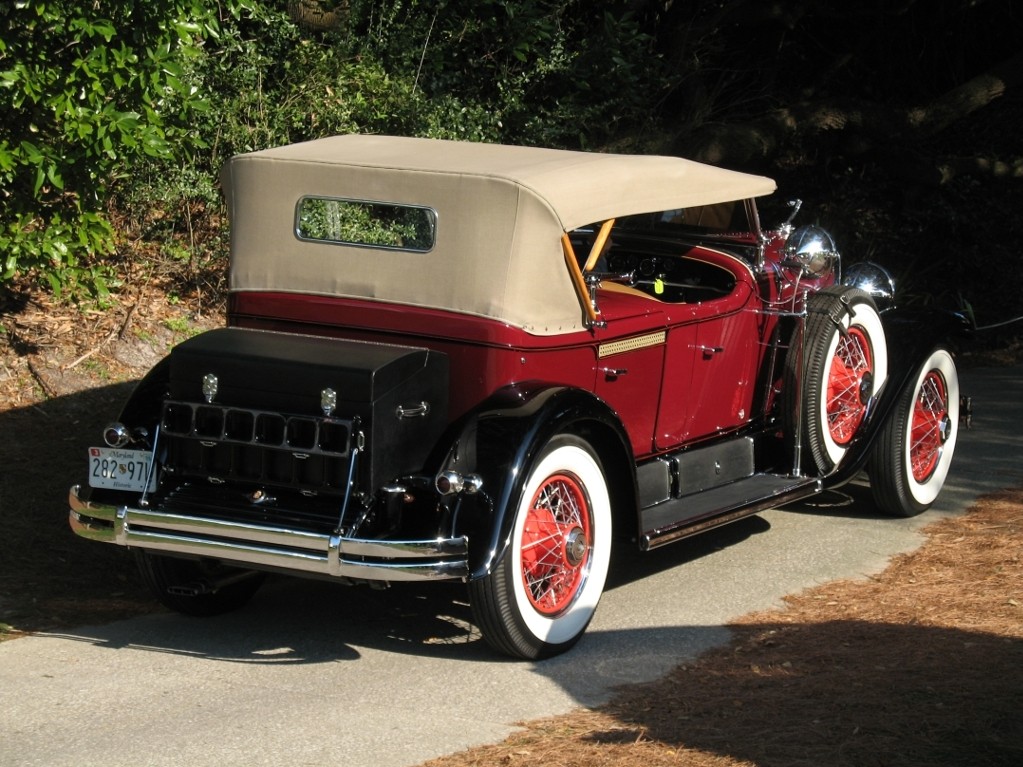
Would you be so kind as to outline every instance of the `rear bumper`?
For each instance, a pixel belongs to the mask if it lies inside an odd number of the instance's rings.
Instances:
[[[280,527],[232,522],[201,517],[177,515],[153,510],[93,503],[80,498],[80,485],[74,485],[69,492],[70,526],[76,534],[86,539],[181,555],[212,558],[262,568],[364,581],[417,581],[466,579],[468,575],[468,540],[464,537],[401,541],[346,538],[335,534],[327,535]]]

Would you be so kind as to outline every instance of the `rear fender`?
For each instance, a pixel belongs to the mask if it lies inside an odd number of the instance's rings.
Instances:
[[[170,364],[168,355],[161,360],[149,370],[143,378],[139,380],[123,404],[117,420],[136,436],[136,441],[128,446],[137,449],[151,450],[156,429],[161,417],[162,404],[168,393]],[[86,484],[81,487],[80,496],[83,501],[93,501],[121,505],[126,497],[119,491],[91,487]]]
[[[461,522],[470,540],[470,579],[482,578],[500,560],[509,542],[517,505],[527,478],[540,453],[551,438],[558,434],[570,433],[585,439],[598,454],[618,511],[633,509],[632,515],[623,514],[624,519],[635,518],[636,493],[634,461],[626,432],[610,407],[591,393],[569,387],[524,383],[507,387],[494,394],[464,421],[440,468],[464,474],[475,473],[483,479],[482,487]]]
[[[119,421],[129,427],[144,427],[152,434],[161,416],[163,402],[169,394],[170,357],[166,356],[147,372],[145,376],[138,382],[126,401],[119,416]]]

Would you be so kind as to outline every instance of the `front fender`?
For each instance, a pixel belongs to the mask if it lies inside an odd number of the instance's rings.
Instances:
[[[523,383],[510,386],[498,392],[467,417],[441,468],[479,474],[484,483],[471,513],[477,518],[463,520],[470,539],[469,568],[471,580],[483,578],[500,559],[509,542],[519,498],[531,469],[547,442],[557,434],[570,433],[586,439],[596,450],[607,472],[612,472],[618,484],[631,475],[631,497],[635,500],[634,472],[625,471],[623,467],[634,465],[627,434],[613,410],[590,392],[559,385]]]
[[[936,309],[891,309],[881,315],[888,352],[888,377],[871,409],[870,416],[836,470],[824,480],[828,487],[837,487],[853,479],[866,463],[872,446],[888,421],[894,414],[899,395],[913,380],[922,364],[937,345],[959,342],[970,334],[972,327],[967,319],[959,313]]]

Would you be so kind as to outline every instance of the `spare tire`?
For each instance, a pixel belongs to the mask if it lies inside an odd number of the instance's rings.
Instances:
[[[888,360],[884,330],[873,300],[863,291],[845,286],[832,286],[808,297],[802,356],[790,354],[786,365],[785,390],[786,432],[793,447],[799,421],[802,447],[802,470],[821,475],[828,474],[841,462],[863,423],[871,400],[887,378]],[[800,401],[796,401],[796,392],[801,392]]]

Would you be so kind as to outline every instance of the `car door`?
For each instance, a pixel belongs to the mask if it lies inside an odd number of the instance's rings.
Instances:
[[[655,448],[665,450],[741,426],[751,419],[758,353],[760,316],[749,307],[755,293],[753,276],[748,266],[735,257],[714,251],[702,254],[703,261],[727,270],[734,279],[728,292],[703,296],[704,300],[689,301],[670,307],[661,402],[657,418]]]
[[[682,436],[684,441],[694,440],[738,427],[748,422],[753,402],[757,344],[757,316],[743,306],[727,308],[720,313],[712,301],[707,316],[698,320],[695,347],[693,351],[689,393],[690,403]]]
[[[638,458],[651,454],[654,449],[654,431],[659,409],[664,366],[667,330],[661,304],[637,292],[631,296],[609,289],[600,296],[601,322],[595,329],[595,393],[615,410],[628,434],[634,455]]]

